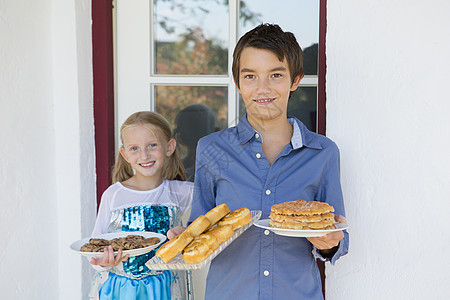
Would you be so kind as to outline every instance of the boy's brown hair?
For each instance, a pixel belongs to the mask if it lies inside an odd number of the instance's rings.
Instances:
[[[286,60],[288,65],[292,83],[294,83],[295,78],[298,76],[303,77],[303,55],[302,50],[295,37],[291,32],[284,32],[278,25],[265,23],[258,26],[253,29],[240,38],[234,50],[233,57],[232,71],[235,82],[238,88],[240,87],[239,81],[240,69],[240,57],[243,50],[248,47],[251,47],[268,50],[274,53],[280,61]]]

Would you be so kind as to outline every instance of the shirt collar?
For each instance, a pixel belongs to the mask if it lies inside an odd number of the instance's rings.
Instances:
[[[293,149],[297,149],[302,147],[303,145],[303,143],[302,134],[298,125],[298,124],[294,118],[288,118],[289,123],[293,126],[293,134],[291,140],[291,144]]]
[[[309,148],[322,149],[322,147],[315,136],[315,134],[307,129],[306,126],[297,119],[293,117],[288,118],[289,123],[293,126],[293,135],[291,139],[291,144],[293,149],[298,149],[304,146]],[[237,126],[238,135],[238,139],[240,144],[244,144],[248,142],[257,132],[249,123],[247,119],[247,115],[245,114],[240,120]]]
[[[242,118],[240,120],[237,126],[238,137],[240,144],[244,144],[250,140],[254,135],[257,131],[253,129],[249,123],[247,119],[247,114],[244,114]]]

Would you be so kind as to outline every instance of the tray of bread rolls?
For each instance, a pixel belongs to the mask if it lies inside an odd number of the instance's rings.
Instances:
[[[198,270],[203,268],[209,264],[212,260],[260,218],[262,213],[261,211],[251,211],[247,208],[239,208],[231,212],[226,204],[222,204],[217,206],[205,214],[200,216],[189,225],[184,232],[172,239],[167,241],[158,249],[155,256],[145,264],[151,270]]]

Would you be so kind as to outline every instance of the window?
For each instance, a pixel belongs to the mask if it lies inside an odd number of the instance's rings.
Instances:
[[[245,108],[233,82],[231,68],[234,46],[241,35],[261,23],[275,23],[280,25],[283,29],[294,33],[304,52],[304,64],[305,76],[289,101],[288,114],[298,117],[310,130],[317,131],[319,16],[320,0],[286,0],[277,2],[266,0],[190,0],[151,0],[149,1],[117,1],[117,102],[118,114],[116,130],[129,114],[139,110],[152,110],[160,113],[168,119],[177,134],[183,160],[188,171],[193,167],[193,158],[197,139],[211,132],[235,125],[245,112]]]

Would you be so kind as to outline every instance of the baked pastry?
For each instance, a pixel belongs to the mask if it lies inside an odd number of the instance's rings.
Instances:
[[[187,263],[199,263],[205,259],[220,246],[220,244],[224,242],[234,234],[234,232],[231,225],[224,225],[222,226],[215,226],[210,230],[203,234],[197,237],[183,250],[182,255],[183,260]]]
[[[225,216],[229,213],[230,213],[230,210],[227,204],[223,203],[215,207],[206,213],[205,215],[211,223],[211,227],[214,225]]]
[[[230,224],[226,224],[222,225],[218,225],[214,227],[204,234],[208,234],[211,235],[216,239],[219,244],[219,245],[224,242],[234,234],[233,226]]]
[[[155,255],[159,257],[166,263],[173,259],[177,254],[181,252],[184,261],[191,264],[198,263],[204,260],[224,242],[234,235],[234,230],[243,226],[253,220],[249,208],[241,208],[235,211],[231,212],[226,204],[222,204],[209,211],[204,215],[200,216],[191,223],[182,234],[162,245]]]
[[[220,242],[216,237],[211,231],[208,231],[195,238],[196,239],[206,244],[209,248],[213,250],[213,251],[219,247],[220,243]]]
[[[150,246],[159,243],[159,238],[155,237],[150,238],[146,239],[140,235],[134,235],[132,234],[125,237],[116,238],[109,240],[97,238],[91,238],[88,243],[84,244],[80,249],[80,251],[87,252],[99,252],[103,251],[105,247],[112,246],[114,251],[116,251],[120,249],[125,250],[129,250],[141,248]]]
[[[89,244],[93,245],[102,246],[106,246],[110,245],[110,241],[105,239],[97,238],[93,238],[89,239]]]
[[[157,244],[160,241],[159,238],[155,237],[150,237],[152,238],[143,239],[140,243],[140,244],[142,247],[146,247]]]
[[[165,263],[167,263],[171,260],[187,246],[194,238],[190,233],[189,231],[185,230],[184,232],[180,234],[176,237],[170,240],[165,243],[157,250],[156,255],[162,259]]]
[[[203,240],[199,238],[195,238],[189,245],[188,244],[184,250],[183,249],[182,256],[183,260],[187,263],[192,263],[190,264],[198,263],[202,261],[211,254],[213,250],[210,248],[208,246]]]
[[[235,210],[224,217],[218,222],[218,225],[222,226],[223,225],[232,225],[233,229],[234,230],[235,230],[242,227],[251,221],[252,219],[251,213],[249,209],[245,207],[243,207]]]
[[[273,227],[290,229],[311,230],[316,230],[331,229],[335,228],[334,213],[334,208],[327,203],[323,202],[315,201],[295,200],[273,205],[271,208],[270,220],[269,225]]]
[[[164,244],[157,250],[156,255],[162,259],[166,263],[173,259],[178,253],[182,252],[185,247],[196,237],[202,234],[211,224],[208,218],[203,215],[201,215],[193,221],[186,229],[184,232]]]
[[[209,226],[210,228],[211,223],[208,218],[203,215],[201,215],[193,221],[186,229],[185,231],[187,231],[194,237],[198,236],[204,232]]]
[[[81,247],[80,251],[85,252],[99,252],[103,251],[106,246],[100,246],[88,243],[87,243],[82,246]]]

